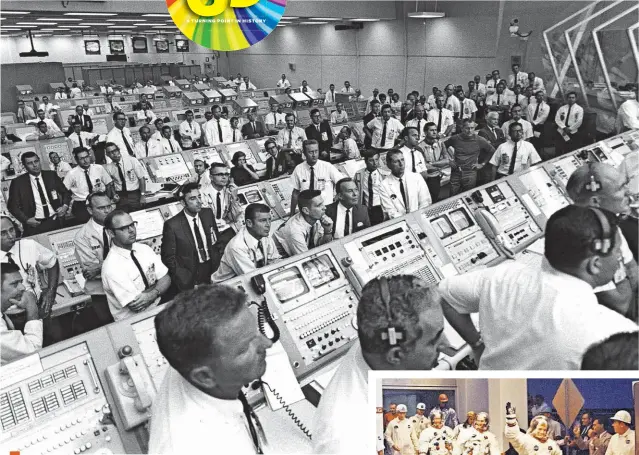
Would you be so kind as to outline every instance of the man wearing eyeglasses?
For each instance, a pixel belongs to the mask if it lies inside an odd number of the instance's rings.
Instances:
[[[282,259],[274,243],[269,235],[271,226],[271,210],[266,204],[248,204],[245,211],[245,227],[241,229],[233,239],[227,244],[218,269],[211,278],[212,283],[216,283],[245,274]]]
[[[111,314],[115,321],[119,321],[159,304],[161,296],[168,290],[171,282],[167,267],[163,264],[159,255],[155,254],[152,248],[144,244],[136,242],[137,234],[136,223],[129,214],[117,208],[106,216],[104,224],[113,243],[102,267],[102,282]]]

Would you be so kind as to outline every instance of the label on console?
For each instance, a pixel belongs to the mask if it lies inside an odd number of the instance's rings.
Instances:
[[[0,379],[0,388],[4,389],[4,388],[33,376],[41,373],[44,371],[39,354],[35,353],[3,366],[2,367],[2,376]]]

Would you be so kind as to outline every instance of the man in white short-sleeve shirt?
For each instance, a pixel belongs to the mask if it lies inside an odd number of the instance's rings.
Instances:
[[[393,149],[395,141],[400,135],[404,127],[400,121],[392,117],[392,107],[388,104],[382,105],[381,114],[381,118],[378,117],[370,121],[364,128],[364,132],[371,140],[372,148],[387,150]]]
[[[171,282],[167,267],[163,264],[159,255],[155,254],[152,248],[142,243],[136,243],[136,224],[129,214],[121,210],[113,210],[105,220],[105,226],[113,240],[113,244],[102,266],[102,281],[110,311],[115,321],[119,321],[159,304],[161,295],[167,291]]]
[[[411,172],[405,172],[404,156],[400,150],[392,150],[387,153],[386,157],[387,165],[391,172],[382,182],[380,194],[381,204],[384,211],[391,219],[425,208],[432,203],[432,198],[423,177],[419,174]]]
[[[525,370],[542,369],[552,370],[579,369],[584,354],[588,347],[618,333],[638,331],[639,327],[632,321],[598,303],[592,288],[607,283],[612,279],[621,255],[619,233],[608,253],[602,253],[603,242],[595,242],[603,236],[601,223],[592,209],[575,206],[567,206],[554,213],[547,222],[545,234],[545,259],[538,265],[528,265],[514,261],[508,261],[497,266],[444,279],[439,285],[445,315],[450,323],[481,358],[479,362],[480,369],[506,370],[511,369]],[[475,330],[469,314],[479,312],[480,333]],[[608,212],[600,212],[614,228],[617,222],[614,216]],[[584,249],[583,245],[592,245],[592,249]]]
[[[533,165],[542,161],[534,146],[529,142],[523,140],[523,133],[521,124],[517,123],[511,123],[508,131],[509,140],[498,147],[489,162],[496,170],[496,175],[499,179],[528,168]]]
[[[435,107],[428,111],[427,120],[436,124],[437,125],[438,139],[444,137],[450,136],[454,132],[455,123],[452,111],[444,107],[444,96],[438,95],[435,99]]]
[[[291,181],[293,188],[293,192],[291,198],[291,216],[294,216],[297,206],[297,197],[300,192],[304,190],[316,190],[320,191],[325,205],[332,203],[334,199],[334,188],[336,183],[345,176],[339,172],[337,168],[328,162],[319,160],[319,143],[315,140],[305,140],[303,145],[305,161],[296,166],[291,176]]]
[[[512,118],[502,124],[502,129],[505,135],[509,137],[509,127],[511,124],[516,122],[520,124],[522,129],[522,139],[527,140],[534,137],[532,124],[526,120],[522,118],[523,109],[522,106],[516,104],[511,107],[511,114]]]

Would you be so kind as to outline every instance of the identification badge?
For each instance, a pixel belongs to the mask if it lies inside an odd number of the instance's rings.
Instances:
[[[328,140],[328,136],[326,132],[323,132],[321,133],[322,141],[326,141]]]
[[[324,191],[324,190],[326,187],[326,180],[324,179],[318,179],[317,182],[317,186],[319,191]]]
[[[210,231],[210,233],[209,234],[211,239],[211,243],[213,246],[216,242],[217,240],[216,236],[215,231],[211,226]]]
[[[504,165],[508,165],[510,161],[510,157],[506,154],[502,154],[501,159],[501,163]]]
[[[133,170],[128,170],[127,173],[127,178],[130,182],[134,182],[137,180],[137,176],[135,174]]]
[[[51,190],[51,196],[52,200],[58,200],[58,195],[56,191],[55,190]]]

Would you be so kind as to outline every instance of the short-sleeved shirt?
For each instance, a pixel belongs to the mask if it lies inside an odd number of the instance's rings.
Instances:
[[[425,118],[421,119],[414,118],[406,122],[406,127],[414,127],[418,129],[419,135],[419,140],[420,142],[424,140],[425,136],[424,127],[427,123],[427,121]]]
[[[301,128],[295,126],[292,131],[287,128],[280,130],[277,136],[276,141],[279,148],[288,148],[288,144],[290,143],[292,149],[299,153],[303,152],[302,151],[302,144],[307,138],[305,131]]]
[[[523,137],[524,140],[530,139],[534,136],[532,124],[523,118],[517,121],[513,119],[506,121],[502,126],[502,130],[507,138],[509,135],[509,128],[512,123],[518,123],[522,125]]]
[[[390,149],[394,147],[394,142],[400,135],[404,128],[403,124],[398,120],[391,117],[388,121],[386,127],[386,138],[383,146],[381,143],[382,141],[382,134],[384,130],[384,121],[382,117],[377,117],[369,122],[366,126],[368,129],[372,131],[372,147],[383,149]]]
[[[348,121],[348,115],[346,111],[344,110],[343,109],[341,113],[336,110],[336,111],[332,112],[330,116],[330,122],[334,124],[337,123],[343,123]]]
[[[453,112],[445,108],[441,109],[442,118],[441,125],[437,133],[444,134],[450,125],[454,125]],[[429,111],[427,117],[428,122],[433,122],[436,126],[439,125],[439,116],[440,110],[435,107]]]
[[[534,146],[529,142],[522,140],[517,143],[517,155],[515,161],[514,173],[526,169],[535,164],[542,161]],[[510,165],[515,143],[509,139],[507,142],[503,143],[498,147],[490,161],[491,164],[497,167],[497,173],[505,175],[509,174]]]
[[[477,108],[475,103],[476,102],[469,98],[464,98],[464,99],[461,103],[461,112],[462,110],[461,117],[462,119],[471,118],[473,113],[477,112]]]
[[[67,173],[63,181],[66,187],[71,191],[73,200],[85,202],[86,199],[90,192],[86,178],[85,170],[78,166]],[[89,178],[93,186],[92,191],[105,191],[108,184],[112,182],[112,178],[102,165],[91,164],[89,168]]]
[[[403,146],[400,150],[403,154],[405,163],[405,168],[407,171],[419,173],[426,171],[426,165],[424,160],[424,156],[418,148],[412,149],[407,146]],[[415,168],[413,171],[413,157],[414,161]]]
[[[340,180],[345,177],[336,167],[329,163],[324,161],[317,161],[313,168],[315,181],[314,186],[315,190],[321,191],[324,204],[328,205],[334,201],[334,192],[335,184]],[[311,168],[306,161],[296,166],[291,177],[291,182],[294,189],[301,191],[310,189]]]
[[[105,165],[103,165],[113,180],[116,191],[123,191],[123,186],[119,174],[118,167],[121,167],[126,183],[127,191],[135,191],[139,189],[139,179],[145,178],[145,170],[141,163],[136,158],[126,155],[121,155],[121,159],[119,163],[112,162]]]
[[[37,242],[27,238],[18,240],[8,252],[13,260],[20,269],[20,273],[23,279],[23,285],[28,290],[32,290],[39,300],[41,293],[41,285],[38,272],[50,269],[55,266],[57,259],[54,253]],[[7,252],[0,251],[0,263],[9,263]]]
[[[347,138],[346,140],[340,140],[335,144],[333,146],[334,149],[341,150],[343,151],[346,159],[357,159],[361,157],[360,153],[355,140],[351,138]]]
[[[311,243],[311,234],[313,239],[312,245],[317,246],[319,241],[324,234],[324,230],[319,220],[312,225],[305,220],[302,214],[298,212],[277,230],[273,233],[272,237],[277,247],[282,249],[280,251],[290,257],[308,251]]]
[[[146,289],[141,275],[131,256],[132,251],[113,245],[104,261],[102,269],[102,282],[111,314],[116,321],[122,320],[135,314],[137,314],[126,307]],[[135,243],[132,248],[139,263],[145,275],[150,288],[168,273],[168,269],[162,262],[160,257],[149,246],[139,243]],[[160,301],[159,296],[148,308],[156,307]]]

